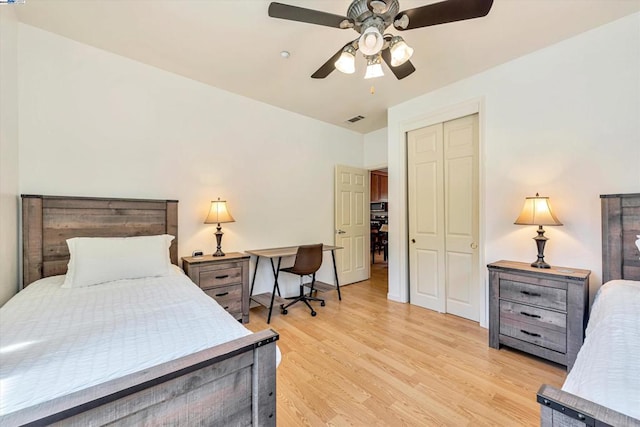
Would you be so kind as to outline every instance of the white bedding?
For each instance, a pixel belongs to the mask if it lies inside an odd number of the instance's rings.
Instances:
[[[61,288],[65,276],[54,276],[33,283],[0,308],[0,416],[164,362],[184,356],[251,333],[212,299],[205,294],[182,273],[176,271],[175,275],[131,280],[121,280],[84,288],[68,289]]]
[[[640,281],[614,280],[603,285],[598,292],[592,309],[584,343],[578,354],[576,362],[561,389],[640,420]]]

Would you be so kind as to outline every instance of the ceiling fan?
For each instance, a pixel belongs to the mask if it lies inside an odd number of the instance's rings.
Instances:
[[[403,79],[416,70],[409,60],[414,50],[408,46],[402,37],[383,33],[391,24],[397,30],[402,31],[486,16],[492,7],[493,0],[447,0],[399,12],[399,0],[353,0],[347,11],[347,17],[325,12],[274,2],[270,3],[268,13],[270,17],[314,24],[342,29],[353,29],[361,35],[346,44],[310,77],[318,79],[325,78],[335,69],[348,74],[355,72],[355,55],[358,50],[367,58],[367,70],[364,78],[378,77],[384,75],[381,64],[383,60],[398,79]]]

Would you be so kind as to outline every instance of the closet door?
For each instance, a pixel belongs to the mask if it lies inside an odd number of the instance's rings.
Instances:
[[[479,256],[477,243],[479,234],[478,183],[478,114],[412,131],[407,134],[409,242],[410,296],[411,303],[441,312],[447,312],[476,321],[479,320]]]
[[[443,127],[441,123],[428,127],[412,131],[407,134],[408,172],[409,255],[410,277],[410,303],[441,312],[445,312],[444,215],[443,150]]]
[[[443,139],[444,149],[445,240],[446,288],[446,312],[479,322],[479,267],[478,238],[479,234],[478,181],[478,114],[444,123]]]

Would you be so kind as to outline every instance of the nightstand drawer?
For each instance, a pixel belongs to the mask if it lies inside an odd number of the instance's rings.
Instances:
[[[205,290],[205,293],[216,300],[224,309],[231,313],[242,311],[241,299],[242,297],[242,285],[238,284],[239,285],[223,286]]]
[[[199,281],[199,286],[204,289],[232,284],[242,283],[242,269],[239,267],[232,267],[234,268],[229,268],[205,270],[204,269],[200,272]]]
[[[500,322],[500,334],[508,336],[552,350],[562,353],[566,353],[566,333],[556,331],[546,328],[510,319],[503,318]]]
[[[510,320],[518,322],[530,324],[535,326],[542,327],[562,333],[566,333],[566,314],[558,312],[530,306],[502,300],[500,302],[500,322],[506,322]]]
[[[520,281],[500,279],[499,296],[500,299],[507,299],[528,304],[557,310],[566,312],[567,304],[567,299],[566,290],[554,287],[542,286],[526,283]]]

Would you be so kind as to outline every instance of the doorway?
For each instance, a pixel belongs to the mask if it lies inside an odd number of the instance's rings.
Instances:
[[[479,144],[478,113],[409,131],[407,135],[407,166],[409,257],[409,278],[411,303],[434,310],[453,314],[475,321],[480,321],[480,283],[478,242],[479,238]]]
[[[388,169],[385,167],[375,169],[370,171],[370,259],[371,270],[370,275],[372,283],[376,283],[376,286],[384,287],[386,293],[388,290],[388,262],[389,222],[388,183]]]

